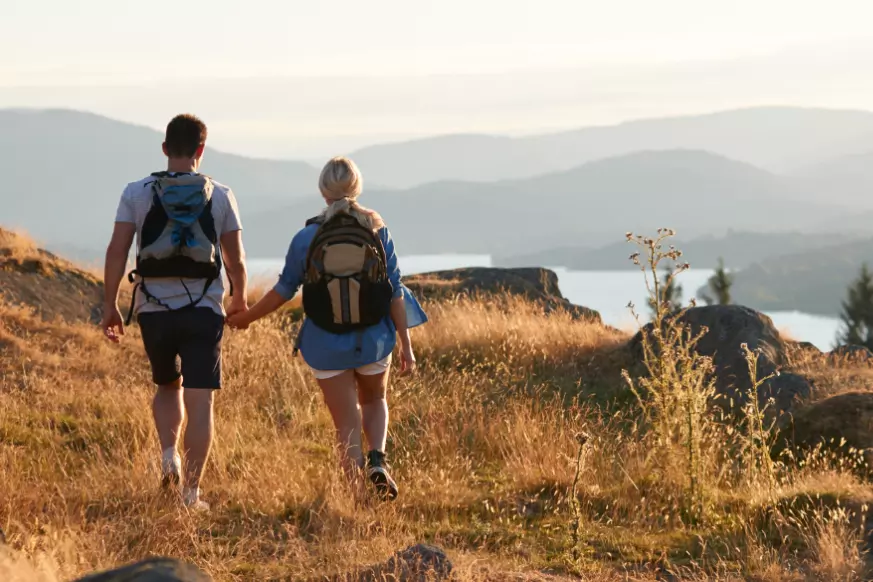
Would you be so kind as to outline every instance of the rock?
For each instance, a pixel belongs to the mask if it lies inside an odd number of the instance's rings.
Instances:
[[[865,363],[870,362],[873,357],[873,352],[864,346],[852,345],[845,345],[835,349],[828,354],[829,359],[836,361],[845,361],[855,363]]]
[[[0,545],[5,545],[6,543],[6,538],[5,533],[1,527],[0,530]]]
[[[771,319],[763,314],[743,306],[731,305],[712,305],[692,308],[685,312],[682,321],[690,326],[693,335],[699,334],[705,326],[708,330],[697,345],[698,353],[713,358],[716,371],[716,387],[718,394],[724,397],[726,402],[733,402],[735,406],[744,404],[752,385],[745,356],[741,347],[745,343],[751,351],[761,349],[756,374],[761,379],[777,372],[778,368],[786,363],[787,344],[780,336]],[[789,410],[799,397],[809,396],[813,387],[811,381],[797,374],[781,373],[761,386],[758,393],[760,406],[764,406],[770,398],[774,398],[776,410],[781,412]],[[631,347],[640,358],[642,354],[642,332],[638,332],[631,342]],[[651,324],[643,330],[651,330]]]
[[[87,576],[75,582],[211,582],[212,578],[194,565],[171,558],[156,557],[113,570]]]
[[[330,579],[334,582],[381,582],[385,581],[400,582],[435,582],[452,580],[453,564],[445,553],[439,548],[425,544],[416,544],[396,553],[384,563],[368,567],[361,571],[338,576]]]
[[[461,269],[426,273],[404,278],[404,284],[419,297],[434,300],[452,298],[462,295],[491,295],[506,294],[524,297],[542,304],[547,313],[559,310],[568,311],[575,319],[588,319],[601,322],[600,314],[595,310],[575,305],[562,296],[558,283],[558,275],[553,271],[541,268],[526,268],[510,269],[473,267]]]
[[[863,392],[845,392],[813,403],[803,407],[794,412],[789,436],[795,444],[812,447],[821,444],[834,449],[844,442],[844,449],[851,447],[863,452],[873,448],[873,393]]]

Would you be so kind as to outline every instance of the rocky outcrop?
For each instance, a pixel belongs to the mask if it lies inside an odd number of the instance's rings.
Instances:
[[[724,402],[733,402],[735,406],[745,403],[753,384],[749,374],[748,365],[741,347],[744,343],[752,350],[760,350],[757,373],[759,379],[775,374],[787,361],[788,344],[781,338],[771,319],[763,314],[745,307],[734,305],[715,305],[690,308],[682,317],[682,322],[688,325],[693,335],[701,333],[703,329],[708,330],[697,345],[698,353],[713,358],[716,371],[716,387],[719,394],[724,397]],[[813,385],[807,378],[794,374],[781,372],[760,387],[758,393],[759,403],[763,406],[772,398],[778,411],[789,411],[797,400],[810,394]],[[640,332],[632,339],[631,346],[640,357],[642,353]],[[651,331],[650,325],[643,331]]]
[[[75,582],[211,582],[212,578],[201,570],[192,564],[171,558],[159,557],[145,560],[113,570],[87,576]]]
[[[810,404],[796,411],[787,436],[796,445],[807,447],[822,445],[828,448],[840,448],[844,452],[850,449],[866,452],[873,451],[873,393],[863,392],[845,392]]]
[[[370,566],[362,570],[324,579],[333,582],[380,582],[390,580],[396,582],[434,582],[452,580],[453,564],[444,552],[439,548],[425,544],[416,544],[396,553],[384,563]]]
[[[474,296],[493,296],[505,294],[523,297],[542,304],[547,312],[558,311],[566,311],[578,319],[588,319],[600,322],[600,316],[597,311],[572,304],[561,293],[558,283],[558,275],[553,271],[541,268],[530,268],[508,269],[476,267],[414,275],[404,279],[404,284],[420,298],[435,300],[454,298],[461,295]]]

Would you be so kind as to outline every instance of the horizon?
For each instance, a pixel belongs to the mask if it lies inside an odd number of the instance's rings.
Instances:
[[[825,111],[835,113],[873,114],[873,109],[769,104],[721,109],[696,113],[630,118],[619,121],[585,125],[539,132],[515,133],[458,132],[439,134],[431,134],[419,137],[384,141],[377,141],[359,146],[356,151],[385,146],[394,146],[449,138],[476,137],[518,139],[553,136],[595,129],[606,129],[641,123],[712,117],[722,115],[753,111],[780,110],[813,111]],[[91,110],[62,107],[38,107],[14,106],[12,107],[0,107],[0,111],[23,113],[60,112],[95,116],[110,121],[152,131],[163,134],[165,127],[161,126],[154,127],[143,123],[129,121]],[[284,161],[304,163],[315,167],[320,163],[312,158],[272,157],[231,150],[214,146],[214,133],[207,119],[204,119],[210,131],[207,144],[208,150],[250,159],[259,159],[280,162]],[[666,150],[644,150],[609,157],[622,157],[650,151],[696,151],[688,148],[670,148]],[[697,149],[715,156],[746,163],[713,151]],[[580,166],[603,160],[592,160],[578,164]],[[177,113],[193,113],[197,115],[197,111],[181,111]]]

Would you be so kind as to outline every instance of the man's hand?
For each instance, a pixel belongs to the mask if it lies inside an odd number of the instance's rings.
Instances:
[[[104,313],[101,326],[106,337],[111,341],[115,343],[119,343],[120,339],[124,334],[124,325],[121,313],[116,305],[104,306]]]
[[[410,375],[415,372],[417,365],[411,343],[403,345],[401,349],[400,376],[406,376]]]

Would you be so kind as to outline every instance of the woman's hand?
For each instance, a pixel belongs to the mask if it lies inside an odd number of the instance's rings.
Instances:
[[[405,343],[401,346],[400,361],[400,375],[403,376],[411,375],[416,371],[417,365],[411,342]]]

